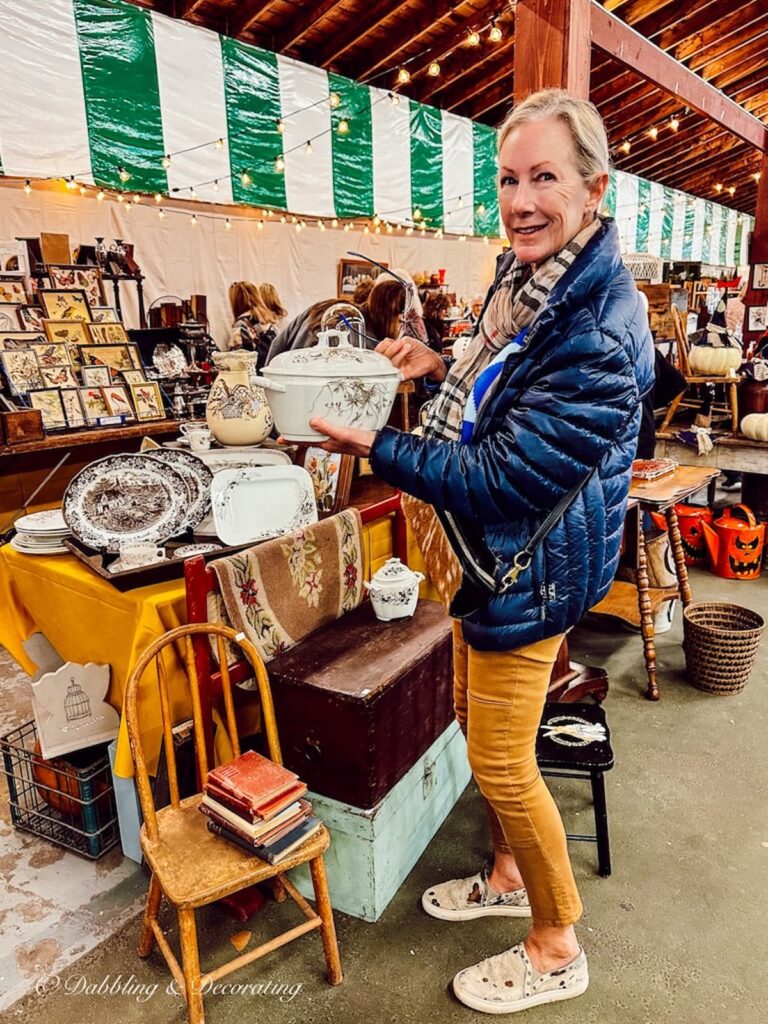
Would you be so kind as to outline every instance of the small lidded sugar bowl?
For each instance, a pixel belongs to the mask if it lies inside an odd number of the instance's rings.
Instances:
[[[390,558],[373,576],[371,581],[363,584],[369,592],[372,606],[376,617],[382,621],[386,621],[413,616],[419,596],[419,585],[425,578],[421,572],[415,572],[410,569],[397,558]]]

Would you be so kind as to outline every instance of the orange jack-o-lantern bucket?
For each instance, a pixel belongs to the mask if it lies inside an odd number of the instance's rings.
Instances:
[[[765,531],[765,523],[758,523],[750,509],[743,505],[736,505],[724,509],[720,518],[714,521],[713,527],[703,522],[705,540],[710,556],[712,572],[724,578],[750,580],[758,578],[761,570]]]
[[[702,523],[706,523],[711,525],[713,521],[713,514],[711,508],[679,503],[673,507],[677,516],[684,554],[685,563],[690,566],[705,565],[707,561],[707,551]],[[666,521],[663,515],[656,513],[651,513],[653,520],[659,528],[666,529]]]

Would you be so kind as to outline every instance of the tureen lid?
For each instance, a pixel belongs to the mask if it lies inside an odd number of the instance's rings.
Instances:
[[[372,575],[372,582],[381,583],[396,583],[400,584],[411,581],[418,578],[416,573],[415,573],[397,557],[391,558]]]
[[[320,332],[317,346],[284,352],[272,359],[262,372],[266,376],[341,377],[393,377],[400,378],[400,373],[384,355],[353,346],[347,340],[347,333],[339,331]],[[330,346],[329,339],[332,335],[338,338],[338,345]]]

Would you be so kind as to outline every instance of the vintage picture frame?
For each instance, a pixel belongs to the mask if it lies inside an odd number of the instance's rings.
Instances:
[[[91,365],[89,366],[83,366],[80,371],[83,385],[87,387],[107,387],[111,385],[112,381],[112,377],[110,367],[105,365]]]
[[[19,316],[19,312],[21,305],[17,303],[10,303],[2,302],[0,305],[0,331],[10,331],[14,332],[23,327],[22,323]]]
[[[328,452],[318,447],[310,446],[299,451],[299,464],[309,472],[312,481],[318,512],[321,517],[341,511],[348,506],[355,460],[354,456]]]
[[[43,381],[39,365],[34,351],[30,349],[21,349],[17,350],[5,350],[0,353],[0,361],[12,395],[17,396],[25,395],[32,390],[39,390],[43,388]]]
[[[39,410],[42,414],[43,426],[46,431],[53,431],[66,429],[67,423],[60,390],[55,387],[29,391],[28,396],[31,408]]]
[[[68,427],[74,429],[85,427],[87,423],[80,395],[79,387],[71,389],[63,389],[60,391],[63,409]]]
[[[137,419],[141,421],[156,419],[162,419],[166,417],[165,409],[160,389],[157,383],[148,381],[140,384],[129,384],[131,396]]]
[[[91,306],[92,321],[95,323],[116,323],[120,322],[115,309],[110,306],[105,305],[103,306]]]
[[[84,322],[79,320],[58,320],[44,319],[44,326],[45,335],[51,342],[64,342],[70,345],[86,345],[90,343],[90,338]]]
[[[768,263],[757,263],[753,265],[752,274],[752,288],[755,290],[768,290]]]
[[[117,372],[125,370],[138,368],[135,362],[136,354],[132,351],[132,347],[126,344],[118,345],[107,345],[91,344],[78,346],[81,361],[84,366],[101,364],[110,367]]]
[[[8,278],[0,277],[0,303],[28,304],[28,297],[24,285],[23,280],[17,277],[13,278]]]
[[[40,363],[40,372],[46,387],[69,388],[75,388],[79,387],[79,383],[74,375],[73,367],[67,362],[62,364],[46,365]]]
[[[128,336],[122,323],[95,323],[91,322],[87,326],[91,344],[108,345],[122,344],[130,342]]]
[[[82,289],[86,294],[89,307],[105,305],[106,300],[103,287],[100,267],[83,265],[65,265],[49,264],[47,269],[52,288],[57,289]]]
[[[747,311],[748,315],[748,331],[755,332],[766,331],[768,328],[768,306],[764,305],[758,306],[750,306]]]
[[[140,384],[147,381],[147,378],[143,369],[133,369],[121,371],[121,376],[125,384]]]
[[[109,412],[100,387],[84,387],[78,389],[87,425],[97,425],[99,418],[109,416]]]
[[[38,364],[42,367],[48,367],[62,365],[71,365],[69,349],[66,343],[56,342],[48,342],[41,338],[40,340],[30,341],[28,346],[36,353]]]
[[[112,384],[102,388],[102,393],[109,411],[111,415],[122,415],[128,420],[134,420],[136,416],[134,409],[130,401],[126,385],[120,384]]]
[[[350,259],[340,259],[338,263],[337,296],[344,299],[351,300],[357,285],[367,278],[374,282],[381,272],[380,268],[365,261]],[[387,268],[389,264],[382,261],[381,266]]]
[[[91,315],[86,293],[83,289],[41,289],[38,293],[46,318],[53,320],[78,320],[91,323]]]
[[[31,344],[35,344],[38,340],[44,342],[46,337],[43,333],[36,335],[31,332],[27,332],[18,330],[12,331],[0,331],[0,349],[16,349],[25,347]]]
[[[19,320],[22,330],[39,333],[44,333],[44,313],[41,307],[33,305],[19,305]]]

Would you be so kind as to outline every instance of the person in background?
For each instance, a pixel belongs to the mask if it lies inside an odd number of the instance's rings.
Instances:
[[[450,307],[450,300],[445,294],[438,292],[433,292],[427,295],[424,306],[424,321],[427,332],[427,343],[429,347],[438,353],[442,353],[443,343],[448,328],[445,318]]]
[[[484,298],[481,294],[477,294],[471,301],[469,309],[469,318],[474,328],[474,326],[479,322],[484,302]]]
[[[271,283],[264,282],[257,286],[264,307],[268,312],[270,317],[269,321],[278,331],[280,323],[287,317],[287,311],[284,307],[275,288]]]
[[[401,321],[400,330],[400,335],[414,337],[424,343],[428,343],[428,336],[426,326],[424,322],[424,313],[421,300],[417,288],[410,272],[402,268],[391,268],[391,270],[383,271],[376,279],[373,284],[374,289],[389,281],[399,279],[408,285],[410,292],[410,302],[406,302],[406,311]]]
[[[725,322],[728,332],[741,342],[743,335],[744,322],[746,311],[745,301],[748,285],[744,284],[737,295],[728,299],[725,310]]]
[[[372,279],[366,278],[359,283],[355,288],[352,298],[352,303],[359,307],[363,306],[367,300],[373,287],[374,283]]]
[[[229,289],[229,300],[234,320],[226,348],[230,350],[240,348],[257,352],[257,369],[264,365],[267,352],[276,334],[272,320],[273,314],[264,304],[259,287],[253,283],[241,281],[232,283]]]
[[[382,280],[383,274],[371,290],[366,303],[362,308],[366,323],[367,332],[375,338],[377,342],[389,337],[396,338],[402,333],[402,319],[405,306],[405,290],[400,282],[388,276]]]
[[[311,347],[317,344],[318,336],[322,324],[323,316],[328,309],[340,301],[335,298],[318,301],[289,321],[273,340],[266,357],[266,365],[277,355],[286,351]]]

